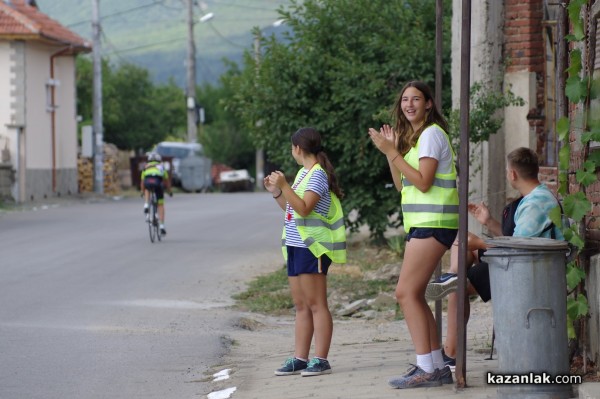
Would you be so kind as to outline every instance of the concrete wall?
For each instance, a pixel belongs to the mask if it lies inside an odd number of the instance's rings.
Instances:
[[[503,38],[502,30],[504,10],[503,2],[492,0],[472,2],[471,41],[471,60],[470,85],[477,82],[498,91],[502,89],[502,67],[501,63]],[[474,145],[470,144],[470,163],[469,200],[475,202],[486,201],[493,215],[499,215],[505,203],[504,191],[506,183],[505,174],[498,174],[498,165],[504,165],[504,136],[502,128],[498,133],[492,136],[489,142]],[[460,109],[461,31],[462,27],[461,0],[453,0],[452,35],[452,84],[453,108]],[[473,218],[469,217],[469,230],[476,234],[482,234],[482,228]]]

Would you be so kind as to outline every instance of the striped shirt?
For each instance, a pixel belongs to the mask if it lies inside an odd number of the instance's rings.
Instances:
[[[317,169],[312,174],[306,186],[306,191],[311,191],[317,194],[320,198],[315,207],[314,211],[319,214],[326,217],[329,211],[331,200],[327,175],[325,171],[321,169]],[[287,246],[302,247],[306,247],[299,234],[293,216],[293,210],[290,205],[286,203],[285,221],[286,243]],[[296,188],[309,171],[308,169],[304,169],[293,184],[292,189],[298,194]],[[292,214],[292,217],[288,220],[287,214]]]

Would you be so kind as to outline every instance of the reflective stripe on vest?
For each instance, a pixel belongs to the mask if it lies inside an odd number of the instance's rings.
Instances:
[[[293,217],[299,234],[305,245],[316,258],[326,254],[334,263],[346,263],[346,242],[345,227],[342,208],[339,200],[335,194],[330,191],[331,203],[329,208],[327,217],[324,217],[313,210],[307,217],[302,217],[294,210]],[[318,164],[309,171],[305,177],[295,189],[296,194],[302,199],[311,176],[314,171],[323,168]],[[287,262],[287,253],[285,237],[285,226],[282,235],[282,253]],[[303,170],[299,170],[295,180],[297,180]]]
[[[454,164],[455,154],[451,147],[447,134],[445,134],[452,156],[452,171],[446,174],[436,173],[432,185],[427,192],[423,193],[404,177],[402,180],[403,186],[401,194],[404,230],[408,232],[413,227],[458,229],[458,193],[456,181],[456,170]],[[419,169],[419,159],[418,152],[420,137],[415,146],[404,157],[407,163],[417,170]],[[443,131],[439,125],[432,125],[438,128]]]

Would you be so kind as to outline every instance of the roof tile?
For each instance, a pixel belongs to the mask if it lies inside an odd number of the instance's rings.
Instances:
[[[38,40],[73,46],[79,51],[91,51],[91,45],[89,42],[41,12],[34,6],[28,4],[23,0],[11,0],[7,2],[4,0],[0,0],[0,39],[10,40],[10,39],[33,40]]]

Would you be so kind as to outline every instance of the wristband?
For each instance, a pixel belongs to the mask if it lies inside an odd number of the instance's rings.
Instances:
[[[399,156],[401,155],[398,153],[397,154],[394,158],[392,158],[390,162],[394,163],[392,162]]]
[[[282,190],[280,190],[280,192],[277,196],[273,196],[274,200],[275,199],[279,198],[282,194]]]

